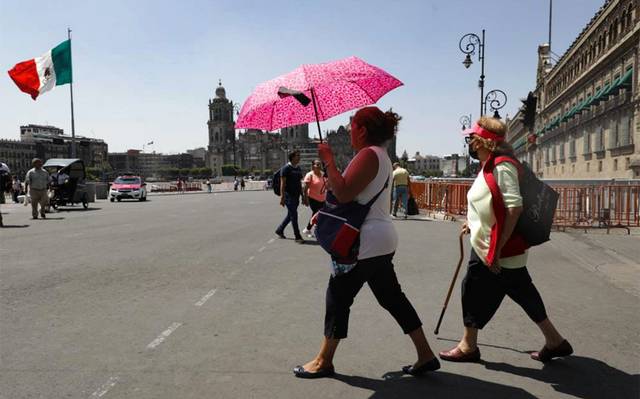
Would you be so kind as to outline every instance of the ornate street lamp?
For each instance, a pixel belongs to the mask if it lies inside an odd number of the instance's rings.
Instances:
[[[484,110],[486,114],[487,103],[491,111],[495,111],[493,117],[499,119],[501,118],[499,114],[498,110],[503,108],[507,102],[507,95],[501,90],[495,89],[497,90],[493,90],[489,91],[484,99]]]
[[[466,129],[471,126],[472,120],[471,114],[469,115],[464,115],[460,117],[459,121],[462,126],[462,130],[464,131]]]
[[[466,34],[459,40],[459,48],[466,55],[462,63],[467,69],[473,64],[471,57],[471,55],[475,55],[476,50],[478,50],[478,59],[481,63],[481,73],[478,85],[481,91],[480,96],[481,103],[480,106],[480,116],[483,116],[484,86],[485,77],[484,72],[484,62],[485,56],[484,52],[485,48],[485,29],[482,30],[481,38],[477,35],[473,33]]]

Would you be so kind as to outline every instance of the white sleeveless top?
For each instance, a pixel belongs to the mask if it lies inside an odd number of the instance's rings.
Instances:
[[[398,240],[398,236],[389,214],[391,197],[392,164],[385,148],[378,146],[370,146],[369,148],[373,150],[378,157],[379,166],[377,175],[361,193],[356,196],[355,200],[361,204],[366,204],[382,189],[386,181],[388,184],[386,188],[372,205],[366,218],[361,228],[360,239],[360,245],[358,259],[361,260],[378,256],[390,254],[396,251]],[[344,173],[349,169],[348,165]]]

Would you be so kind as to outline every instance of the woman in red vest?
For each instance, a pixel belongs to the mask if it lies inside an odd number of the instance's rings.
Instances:
[[[527,270],[527,245],[519,235],[513,233],[518,219],[523,209],[518,180],[519,163],[505,160],[515,160],[511,146],[505,142],[506,125],[498,119],[483,116],[472,128],[466,130],[470,156],[480,160],[482,168],[467,195],[468,205],[467,221],[463,227],[463,231],[470,234],[471,252],[467,273],[462,284],[462,298],[464,334],[458,345],[450,350],[440,352],[440,359],[457,362],[474,362],[480,360],[480,351],[477,345],[478,330],[483,328],[495,313],[506,294],[515,301],[539,327],[545,337],[545,344],[542,350],[530,354],[533,359],[546,362],[555,357],[567,356],[573,353],[571,345],[557,331],[547,316],[544,304]]]

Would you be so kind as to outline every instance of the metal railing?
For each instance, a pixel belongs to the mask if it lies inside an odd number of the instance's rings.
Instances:
[[[570,227],[585,228],[640,227],[640,182],[629,182],[625,184],[609,183],[585,184],[569,184],[558,181],[547,182],[559,193],[559,198],[554,219],[554,227]],[[418,206],[429,213],[439,213],[451,218],[456,218],[467,214],[467,202],[466,195],[473,182],[433,181],[435,182],[412,182],[411,189]]]

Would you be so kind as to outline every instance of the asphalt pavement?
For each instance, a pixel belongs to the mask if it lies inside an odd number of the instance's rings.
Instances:
[[[542,348],[542,335],[518,306],[507,298],[490,324],[480,334],[483,362],[476,364],[442,363],[442,370],[420,379],[401,375],[400,368],[415,361],[413,346],[392,319],[378,304],[368,288],[363,288],[352,307],[349,337],[341,343],[335,360],[337,377],[323,380],[301,380],[294,377],[290,369],[311,359],[317,353],[323,329],[324,295],[329,274],[327,255],[312,241],[304,245],[276,238],[273,231],[285,213],[272,193],[248,191],[193,195],[150,196],[148,202],[94,202],[89,210],[66,208],[44,220],[30,220],[30,210],[20,205],[1,205],[6,228],[0,230],[0,398],[481,398],[638,398],[640,394],[640,296],[639,235],[609,234],[553,233],[552,241],[531,251],[529,270],[544,299],[551,319],[573,345],[576,355],[544,365],[530,359],[527,352]],[[458,282],[438,337],[432,333],[459,255],[457,239],[459,223],[421,219],[394,221],[401,239],[394,263],[403,289],[423,320],[428,337],[435,351],[451,348],[460,337],[462,325]],[[308,209],[301,211],[301,221],[308,217]]]

